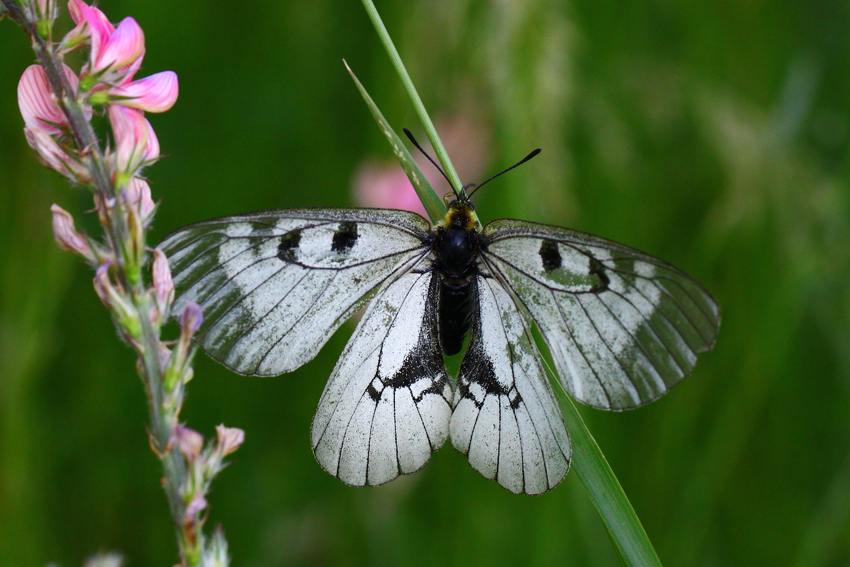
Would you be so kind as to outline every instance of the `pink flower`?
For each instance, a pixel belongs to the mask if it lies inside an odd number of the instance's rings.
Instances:
[[[236,451],[244,442],[245,436],[244,431],[238,428],[230,428],[221,424],[216,426],[216,430],[218,441],[218,449],[221,453],[222,456],[226,456]]]
[[[70,51],[83,44],[86,40],[90,40],[94,48],[99,50],[115,29],[102,11],[94,7],[89,6],[81,0],[70,0],[68,6],[71,17],[77,25],[63,39],[61,46],[61,51]]]
[[[24,72],[19,82],[17,91],[19,107],[27,127],[33,129],[40,129],[48,134],[58,134],[64,131],[69,125],[66,117],[54,98],[44,69],[38,65],[31,65]],[[69,83],[76,92],[78,80],[75,74],[68,66],[64,66],[64,70]]]
[[[72,180],[87,183],[91,181],[90,175],[87,169],[74,158],[66,153],[49,134],[40,128],[25,128],[24,131],[27,142],[36,152],[39,159],[43,165],[60,173]]]
[[[55,240],[61,249],[74,252],[93,262],[95,258],[92,250],[84,236],[75,230],[74,221],[73,217],[66,211],[54,203],[51,207],[51,212],[53,213],[52,222],[53,231]]]
[[[136,174],[140,168],[159,157],[159,143],[153,130],[141,111],[119,106],[111,106],[108,111],[116,146],[114,153],[115,164],[118,171],[130,177]]]
[[[102,31],[97,33],[99,42],[95,42],[95,33],[92,34],[90,61],[91,66],[90,71],[94,74],[99,74],[111,71],[117,71],[132,64],[141,59],[144,53],[144,35],[142,29],[133,18],[128,17],[121,21],[116,29],[103,41]]]
[[[204,439],[202,435],[196,431],[179,424],[174,427],[173,432],[177,440],[179,448],[188,461],[194,461],[200,454],[203,447]]]
[[[110,89],[110,101],[114,104],[135,108],[154,113],[165,112],[173,106],[178,96],[178,82],[176,73],[169,71],[165,71]]]

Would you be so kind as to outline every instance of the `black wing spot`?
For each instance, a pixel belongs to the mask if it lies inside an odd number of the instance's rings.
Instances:
[[[287,233],[282,236],[279,243],[277,257],[284,262],[297,262],[297,253],[301,238],[301,230],[299,229]]]
[[[367,392],[371,399],[375,402],[379,402],[382,396],[383,388],[379,391],[372,382],[367,388]]]
[[[609,289],[610,279],[606,272],[603,264],[598,260],[594,258],[590,258],[590,274],[596,276],[598,282],[593,285],[590,292],[599,293]]]
[[[521,396],[515,389],[513,392],[514,397],[510,401],[510,406],[513,410],[517,410],[523,401]]]
[[[359,237],[357,230],[357,223],[348,221],[346,222],[341,222],[337,231],[334,233],[332,241],[332,251],[342,253],[350,251],[353,247]]]
[[[544,269],[548,272],[561,268],[562,264],[562,259],[557,243],[549,240],[542,240],[539,252]]]

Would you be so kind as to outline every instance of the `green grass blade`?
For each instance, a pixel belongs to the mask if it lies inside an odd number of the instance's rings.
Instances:
[[[448,155],[425,108],[387,31],[374,5],[372,0],[361,0],[398,74],[430,141],[439,160],[456,194],[460,193],[462,189],[462,184],[458,175],[452,164]]]
[[[645,531],[621,486],[596,442],[585,424],[573,402],[560,385],[552,381],[572,444],[573,468],[584,486],[606,527],[620,559],[626,566],[662,566],[660,561]]]
[[[399,137],[388,123],[375,103],[346,62],[344,61],[346,67],[378,125],[390,144],[402,167],[410,180],[432,223],[436,223],[444,218],[447,210],[444,202],[433,189]]]

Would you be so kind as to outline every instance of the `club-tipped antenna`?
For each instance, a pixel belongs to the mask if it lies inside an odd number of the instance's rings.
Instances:
[[[471,198],[473,194],[487,183],[507,172],[523,164],[536,156],[541,152],[540,148],[534,150],[519,162],[492,176],[480,184],[473,188],[471,192],[468,194],[468,198]]]
[[[454,192],[454,188],[451,182],[445,173],[435,160],[421,147],[414,137],[410,130],[403,128],[403,131],[418,150],[433,164],[446,180]]]

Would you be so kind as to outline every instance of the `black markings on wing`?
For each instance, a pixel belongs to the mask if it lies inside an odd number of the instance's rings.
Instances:
[[[461,364],[455,395],[455,407],[451,422],[452,444],[461,452],[468,455],[470,464],[485,477],[497,480],[501,485],[515,493],[539,494],[557,485],[565,476],[569,467],[570,451],[569,439],[557,404],[540,361],[540,356],[530,336],[527,323],[507,291],[493,278],[477,277],[475,284],[476,311],[469,348]]]
[[[485,263],[498,278],[512,289],[539,327],[551,351],[563,385],[578,401],[604,409],[624,409],[638,406],[662,395],[692,371],[698,354],[712,348],[719,325],[719,310],[711,295],[690,276],[663,261],[620,244],[575,231],[519,221],[500,220],[491,223],[483,230],[487,247],[484,256]],[[555,269],[555,249],[562,265]],[[538,264],[528,261],[528,257],[540,259]]]
[[[277,256],[280,260],[291,263],[297,261],[297,252],[301,237],[301,229],[296,229],[282,235],[279,242]]]
[[[334,234],[332,240],[332,250],[336,252],[346,252],[352,249],[359,236],[357,232],[357,223],[347,221],[340,223],[338,230]]]
[[[562,258],[555,242],[548,240],[542,240],[539,250],[539,254],[545,271],[549,272],[561,268],[562,264]]]
[[[173,313],[178,314],[188,300],[200,304],[205,315],[198,342],[207,353],[236,372],[255,375],[274,375],[293,370],[311,359],[344,320],[362,306],[370,292],[385,281],[395,279],[428,252],[422,244],[428,229],[428,222],[413,213],[364,209],[306,209],[268,212],[214,220],[186,227],[168,237],[161,245],[169,258],[178,294]]]
[[[447,438],[452,396],[451,385],[445,370],[436,332],[436,297],[440,277],[434,272],[418,272],[411,270],[391,284],[384,286],[372,302],[345,349],[326,386],[313,421],[311,438],[315,457],[325,470],[351,486],[377,485],[420,469]]]

